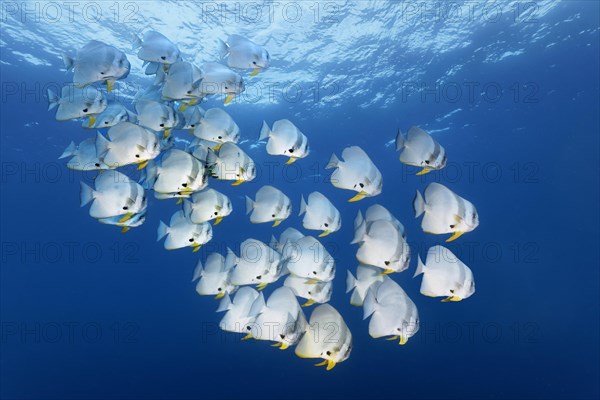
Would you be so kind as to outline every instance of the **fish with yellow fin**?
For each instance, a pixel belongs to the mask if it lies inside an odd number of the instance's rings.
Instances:
[[[331,175],[330,180],[333,186],[339,188],[358,192],[355,196],[348,200],[350,202],[355,202],[367,197],[375,196],[381,193],[383,184],[382,174],[380,172],[364,150],[357,146],[351,146],[344,149],[342,153],[343,162],[333,153],[325,169],[335,169]]]

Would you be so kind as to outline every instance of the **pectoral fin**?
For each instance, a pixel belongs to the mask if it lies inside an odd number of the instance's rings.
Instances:
[[[313,299],[309,299],[309,300],[305,302],[302,306],[303,307],[308,307],[316,303],[315,302]]]
[[[356,202],[361,200],[365,197],[367,193],[365,191],[362,191],[347,201],[350,202]]]
[[[326,360],[322,361],[321,363],[315,364],[313,365],[316,366],[318,367],[327,365],[328,361]]]
[[[133,217],[134,213],[127,213],[117,222],[119,223],[123,223],[127,221]]]
[[[451,242],[455,240],[464,234],[464,232],[457,231],[455,232],[454,232],[452,236],[445,241],[447,242]]]
[[[398,338],[398,336],[393,336],[385,339],[385,340],[391,341],[399,339]]]
[[[279,343],[272,344],[271,347],[281,347],[282,345],[282,343],[278,342]]]
[[[138,165],[137,170],[140,170],[144,168],[148,165],[149,160],[145,160],[147,161],[143,161]]]

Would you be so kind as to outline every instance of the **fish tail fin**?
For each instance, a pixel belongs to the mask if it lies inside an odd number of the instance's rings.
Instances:
[[[98,157],[102,157],[109,151],[110,147],[110,141],[98,131],[95,143],[96,147],[96,153]]]
[[[405,140],[403,135],[400,129],[398,128],[397,134],[395,139],[395,143],[396,151],[400,151],[404,146],[405,144]]]
[[[232,304],[229,294],[225,294],[225,295],[220,302],[216,311],[217,312],[222,312],[226,311],[230,309]]]
[[[228,45],[222,40],[221,39],[217,39],[217,51],[220,59],[224,58],[228,53],[229,51]]]
[[[132,33],[131,36],[131,50],[133,51],[141,47],[142,45],[142,40],[134,33]]]
[[[65,69],[68,71],[72,70],[74,67],[74,61],[72,57],[65,53],[63,53],[61,54]]]
[[[418,257],[418,261],[417,268],[414,275],[413,274],[413,278],[417,277],[419,275],[424,273],[425,265],[422,261],[419,255]]]
[[[168,234],[169,226],[167,225],[162,221],[160,221],[159,224],[159,226],[157,230],[157,241],[161,240],[164,237]]]
[[[279,243],[275,236],[273,235],[272,234],[271,239],[269,245],[270,248],[276,249],[278,247]]]
[[[356,287],[356,279],[349,270],[347,270],[346,285],[346,293],[350,292],[352,289]]]
[[[193,209],[192,204],[192,202],[186,199],[184,199],[183,202],[183,210],[184,214],[187,219],[190,219]]]
[[[58,159],[61,159],[75,155],[76,150],[77,152],[77,147],[73,141],[71,141],[71,142]]]
[[[84,206],[94,199],[95,193],[95,191],[89,186],[83,182],[80,182],[80,206],[82,207]]]
[[[246,209],[246,214],[249,214],[254,208],[255,204],[253,200],[250,197],[246,196],[245,195]]]
[[[355,244],[360,243],[364,241],[366,236],[366,221],[363,219],[361,214],[361,221],[355,229],[354,237],[350,244]]]
[[[252,305],[248,314],[248,316],[255,316],[261,313],[266,306],[264,295],[261,291],[259,295],[257,298],[256,298]]]
[[[207,153],[207,157],[206,161],[208,166],[213,165],[218,161],[218,157],[216,153],[213,149],[209,148],[208,149]]]
[[[237,257],[233,251],[228,247],[227,249],[227,253],[225,259],[225,269],[227,270],[231,270],[237,263],[238,262]]]
[[[49,104],[48,107],[48,111],[52,110],[54,108],[59,105],[59,100],[60,100],[59,96],[50,89],[47,90],[47,95]]]
[[[259,141],[261,141],[267,139],[271,134],[272,133],[271,130],[266,122],[267,121],[263,121],[262,127],[260,132]]]
[[[306,211],[307,204],[305,200],[303,195],[301,195],[301,199],[300,208],[299,216],[303,215]]]
[[[415,212],[415,218],[417,218],[424,213],[425,209],[425,202],[421,193],[417,190],[413,203],[413,205]]]
[[[363,303],[363,320],[366,319],[373,314],[376,310],[377,306],[377,302],[375,296],[374,291],[371,286],[368,290],[366,296]]]
[[[334,152],[331,157],[329,161],[325,167],[325,169],[330,169],[339,167],[338,166],[340,161]]]
[[[197,280],[202,276],[203,272],[204,272],[203,267],[201,260],[199,260],[193,274],[192,281],[193,282]]]

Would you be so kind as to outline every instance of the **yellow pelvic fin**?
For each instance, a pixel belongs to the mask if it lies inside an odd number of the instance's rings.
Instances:
[[[256,286],[258,291],[262,291],[263,290],[267,287],[268,283],[260,282],[262,283],[257,284],[257,286]]]
[[[237,186],[245,182],[244,180],[239,180],[235,181],[235,182],[230,185],[232,186]]]
[[[125,233],[129,231],[130,229],[130,228],[126,226],[121,229],[121,233]]]
[[[377,275],[380,276],[389,275],[389,274],[397,272],[397,271],[390,269],[385,269],[384,271]]]
[[[150,160],[148,160],[140,162],[137,168],[137,170],[140,170],[146,167],[149,161]]]
[[[109,80],[104,81],[106,82],[107,88],[107,92],[109,93],[113,90],[114,84],[114,82]]]
[[[318,237],[323,237],[327,236],[333,232],[331,230],[327,230],[325,231],[323,231],[320,235],[319,233]]]
[[[250,76],[256,76],[260,71],[260,69],[256,68],[251,72],[253,73],[250,73]]]
[[[390,341],[394,340],[397,340],[398,338],[398,336],[394,336],[384,339]]]
[[[181,103],[179,108],[178,111],[181,112],[185,111],[188,107],[188,104],[184,103]]]
[[[450,296],[440,301],[443,302],[457,302],[462,300],[462,298],[452,295],[454,296]]]
[[[336,362],[332,360],[328,360],[327,365],[327,366],[326,370],[328,371],[332,369],[336,366],[337,363]]]
[[[399,345],[403,345],[407,343],[408,340],[409,339],[401,335],[399,339]]]
[[[243,340],[247,340],[253,338],[252,334],[250,333],[247,334],[247,335],[240,339]]]
[[[361,200],[365,197],[367,193],[365,191],[362,191],[347,201],[350,202],[356,202]]]
[[[464,234],[464,232],[456,231],[458,232],[454,232],[452,236],[447,239],[446,242],[451,242],[455,240]]]
[[[127,213],[117,222],[119,223],[123,223],[129,220],[135,214],[133,213]]]
[[[169,64],[163,64],[163,70],[164,72],[168,72],[169,68]]]
[[[272,226],[273,227],[275,227],[279,225],[282,221],[283,220],[275,220]]]
[[[285,164],[289,164],[287,165],[294,163],[297,159],[298,158],[290,157],[285,163]]]
[[[171,129],[168,129],[163,132],[163,139],[167,139],[170,135],[171,133]]]
[[[224,297],[225,296],[225,292],[223,291],[219,293],[213,298],[218,299],[220,299]]]
[[[307,284],[315,284],[319,282],[317,279],[311,279],[305,282]]]
[[[303,307],[308,307],[316,303],[315,302],[313,299],[309,299],[309,300],[305,302],[302,306]]]
[[[289,344],[285,343],[281,343],[280,350],[287,350],[285,349],[289,348]]]
[[[423,175],[424,175],[432,171],[430,170],[432,169],[427,168],[429,167],[424,167],[422,170],[415,174],[418,176]]]
[[[224,105],[227,105],[228,104],[233,100],[234,96],[234,95],[229,94],[231,95],[227,95],[225,101],[224,100]]]
[[[216,145],[216,146],[212,149],[216,151],[220,150],[221,146],[222,148],[223,143],[220,143]]]
[[[90,127],[94,125],[96,121],[96,116],[94,115],[90,115],[88,116],[89,120],[89,125]]]
[[[216,218],[214,224],[214,225],[218,225],[223,219],[223,218],[224,217],[220,216]]]
[[[322,361],[321,363],[315,364],[313,365],[318,367],[322,366],[327,365],[328,361],[326,360]]]
[[[194,253],[199,251],[201,247],[202,246],[198,244],[196,245],[195,245],[192,252]]]
[[[191,130],[187,131],[187,134],[194,135],[195,130],[193,129],[189,129]]]
[[[180,197],[180,199],[179,197],[176,203],[176,205],[183,203],[183,198]]]
[[[279,343],[272,344],[271,347],[281,347],[283,343],[277,342]]]

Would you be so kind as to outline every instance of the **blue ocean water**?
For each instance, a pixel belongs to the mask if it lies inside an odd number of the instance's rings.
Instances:
[[[70,9],[62,2],[2,2],[0,144],[1,171],[0,396],[7,399],[154,398],[263,398],[382,398],[468,399],[497,398],[575,399],[599,398],[599,139],[599,5],[591,1],[477,2],[316,2],[244,3],[147,1],[143,2],[82,2]],[[79,181],[91,182],[96,173],[70,172],[58,157],[71,141],[80,141],[96,132],[82,129],[79,122],[58,122],[47,108],[46,89],[68,83],[59,54],[74,51],[90,39],[99,39],[127,51],[133,71],[113,96],[128,106],[136,89],[149,83],[129,45],[129,35],[154,28],[177,42],[186,58],[199,63],[214,60],[213,41],[235,32],[267,46],[273,65],[248,81],[246,93],[225,108],[241,128],[242,146],[256,162],[261,176],[236,188],[213,180],[209,185],[231,196],[235,212],[214,229],[214,239],[195,254],[189,249],[167,251],[156,240],[156,227],[177,209],[175,202],[150,199],[146,224],[121,235],[116,227],[98,224],[79,203]],[[336,260],[337,272],[331,304],[340,311],[353,334],[354,344],[350,358],[330,371],[259,341],[240,341],[240,335],[221,333],[214,298],[197,296],[190,278],[198,259],[214,251],[223,252],[250,237],[265,241],[289,227],[301,228],[299,197],[316,190],[326,194],[342,213],[343,229],[321,240]],[[421,330],[405,345],[370,337],[360,308],[351,306],[345,290],[345,272],[357,268],[351,221],[371,204],[384,204],[405,226],[414,256],[409,270],[392,276],[419,307]],[[416,191],[437,180],[477,205],[481,226],[448,245],[474,272],[477,292],[459,303],[444,303],[419,294],[420,278],[412,279],[418,253],[423,257],[430,246],[444,243],[445,237],[424,234],[411,206]],[[328,181],[327,160],[349,145],[362,146],[383,174],[383,193],[356,203],[347,203],[353,193],[335,188]],[[405,131],[414,124],[428,130],[446,148],[450,164],[442,171],[415,177],[415,169],[400,164],[392,142],[399,127]],[[310,139],[310,156],[287,167],[257,143],[261,122],[290,117]],[[293,201],[294,215],[277,227],[251,224],[244,212],[244,195],[252,195],[265,183],[281,188]],[[214,97],[201,106],[221,108],[223,99]],[[281,281],[264,290],[269,294]],[[183,141],[190,136],[174,133]]]

